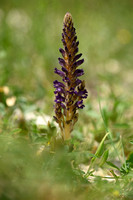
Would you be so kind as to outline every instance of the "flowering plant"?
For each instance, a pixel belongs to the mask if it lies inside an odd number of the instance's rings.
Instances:
[[[87,91],[85,88],[85,82],[79,79],[78,77],[82,76],[84,73],[83,69],[77,69],[84,61],[84,59],[79,60],[79,58],[83,55],[81,54],[82,53],[78,54],[78,49],[79,41],[77,41],[77,37],[76,34],[75,29],[73,26],[72,17],[70,13],[66,13],[64,20],[62,37],[62,41],[64,48],[64,49],[60,48],[59,50],[62,55],[63,58],[58,58],[59,62],[61,66],[61,70],[55,68],[55,73],[62,77],[62,79],[63,83],[56,80],[54,81],[55,95],[55,115],[54,117],[60,128],[61,129],[62,137],[65,140],[70,139],[73,128],[78,119],[78,109],[83,109],[84,105],[83,103],[83,99],[87,98]]]

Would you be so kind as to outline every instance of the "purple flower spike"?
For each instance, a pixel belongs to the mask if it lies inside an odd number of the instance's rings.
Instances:
[[[61,47],[59,50],[63,57],[65,56],[65,52]]]
[[[61,93],[59,94],[64,94],[66,92],[63,90],[64,89],[59,87],[53,92],[56,94]]]
[[[55,103],[56,102],[65,102],[65,98],[62,96],[60,95],[62,94],[58,94],[56,97]]]
[[[63,109],[65,109],[67,107],[62,103],[60,104]]]
[[[58,57],[59,63],[62,67],[65,67],[66,64],[64,60],[65,59],[59,58]]]
[[[75,69],[79,66],[84,62],[84,59],[83,59],[81,60],[80,60],[76,62],[74,62],[74,64],[72,66],[73,69]]]
[[[64,39],[62,39],[62,42],[65,47],[66,43]]]
[[[74,73],[73,75],[76,77],[82,76],[84,73],[83,69],[77,69]]]
[[[76,104],[77,108],[82,109],[86,106],[83,105],[83,100],[79,100],[81,101],[77,101]]]
[[[82,59],[76,62],[76,67],[77,67],[83,63],[84,61],[84,59]]]
[[[64,67],[62,67],[62,71],[66,73],[67,74],[68,74],[68,70]]]
[[[78,51],[78,47],[77,47],[74,52],[75,55]]]
[[[65,86],[64,84],[56,80],[52,83],[54,83],[54,87],[57,88],[61,87],[62,88],[66,87]]]
[[[75,83],[74,81],[74,87],[78,86],[81,82],[82,83],[83,82],[79,79],[76,79]]]
[[[77,40],[77,36],[75,36],[74,39],[75,42]]]
[[[86,89],[78,92],[77,91],[77,96],[82,97],[82,99],[85,98],[87,98],[88,94],[87,90]]]
[[[61,71],[56,68],[55,67],[55,71],[54,72],[64,78],[65,77],[65,73]]]
[[[77,41],[76,44],[77,47],[79,45],[79,41]]]
[[[82,55],[82,53],[79,54],[75,56],[73,61],[75,61],[79,59]]]
[[[69,139],[71,137],[71,133],[73,129],[74,125],[78,119],[78,109],[83,109],[84,107],[83,100],[88,97],[87,96],[87,91],[85,88],[85,82],[77,78],[83,75],[84,73],[83,69],[77,69],[84,61],[84,59],[79,60],[82,55],[83,54],[76,54],[78,53],[78,49],[79,41],[77,41],[77,38],[75,29],[73,26],[72,17],[70,13],[66,13],[64,20],[63,26],[62,41],[64,48],[60,48],[59,50],[62,55],[63,58],[58,58],[60,66],[61,66],[61,71],[56,68],[55,69],[55,73],[62,77],[62,81],[65,83],[60,82],[56,80],[54,81],[55,95],[55,114],[54,118],[59,125],[62,134],[62,138],[65,140]]]

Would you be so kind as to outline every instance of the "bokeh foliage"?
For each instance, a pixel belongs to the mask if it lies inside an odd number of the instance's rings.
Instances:
[[[133,18],[133,0],[127,0],[36,0],[0,0],[0,111],[0,199],[12,200],[19,199],[63,199],[69,197],[69,199],[133,199],[133,184],[132,179],[133,175],[128,164],[132,164],[132,157],[133,147],[130,141],[133,140],[133,128],[132,124],[133,116],[133,99],[132,95],[133,89],[133,71],[132,67],[133,61],[133,28],[132,24]],[[53,115],[53,102],[54,98],[53,87],[53,81],[58,78],[53,73],[55,67],[59,66],[58,61],[59,53],[58,49],[62,47],[61,38],[63,18],[66,12],[70,12],[72,15],[78,38],[80,42],[78,51],[82,52],[85,62],[83,66],[85,73],[84,77],[88,91],[89,97],[85,103],[86,107],[80,113],[78,122],[73,133],[72,148],[68,154],[68,146],[62,146],[59,140],[55,146],[56,127],[51,123],[40,126],[36,125],[36,119],[32,120],[28,119],[31,115],[49,117],[50,121]],[[105,145],[102,153],[109,149],[109,161],[115,163],[119,167],[121,175],[121,179],[111,183],[97,176],[93,184],[89,182],[83,171],[80,170],[79,164],[83,163],[88,165],[98,146],[104,136],[106,131],[106,126],[112,134],[112,140],[119,155],[121,161],[120,163],[109,138],[105,141]],[[95,170],[99,165],[99,159],[94,166]],[[102,113],[100,113],[99,102],[102,108]],[[107,165],[102,169],[108,170]],[[103,162],[104,157],[100,158]]]

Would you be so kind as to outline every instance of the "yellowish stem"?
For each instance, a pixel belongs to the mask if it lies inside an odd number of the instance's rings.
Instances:
[[[71,138],[72,124],[72,120],[71,122],[72,117],[72,113],[71,109],[67,111],[65,124],[64,125],[64,140],[67,140]]]

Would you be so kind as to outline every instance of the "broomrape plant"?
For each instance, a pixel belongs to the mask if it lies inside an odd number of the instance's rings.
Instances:
[[[78,77],[82,76],[84,73],[83,69],[77,69],[84,61],[84,59],[79,60],[79,58],[83,55],[81,54],[82,53],[78,54],[78,49],[79,41],[77,41],[77,38],[75,29],[73,25],[72,17],[70,13],[66,13],[64,20],[63,26],[62,41],[64,48],[64,49],[60,48],[59,50],[62,55],[63,58],[58,58],[60,66],[61,66],[61,70],[60,70],[56,68],[54,72],[60,76],[61,76],[63,83],[56,80],[54,81],[55,95],[55,115],[54,117],[57,123],[58,123],[61,130],[62,138],[65,140],[70,139],[73,128],[78,119],[78,109],[83,109],[84,105],[83,103],[83,99],[87,98],[87,91],[85,88],[85,82],[79,79]]]

